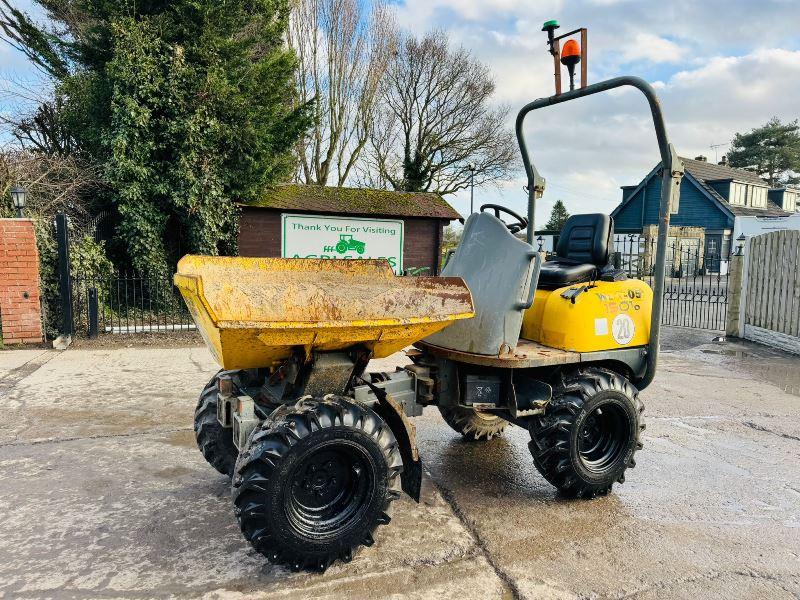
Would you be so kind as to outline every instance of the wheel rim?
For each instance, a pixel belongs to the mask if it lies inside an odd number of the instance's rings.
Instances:
[[[298,531],[314,539],[337,536],[359,522],[375,491],[375,478],[372,463],[366,451],[357,445],[340,441],[317,446],[303,456],[293,470],[289,481],[290,489],[286,497],[286,509],[289,520]]]
[[[594,408],[584,421],[579,434],[579,453],[581,461],[588,470],[595,473],[602,473],[615,465],[625,449],[628,436],[629,422],[627,414],[621,407],[611,403],[607,403]]]

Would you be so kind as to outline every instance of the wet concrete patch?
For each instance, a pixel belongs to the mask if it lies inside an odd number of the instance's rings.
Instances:
[[[216,367],[203,349],[136,349],[67,351],[10,386],[0,419],[0,597],[401,598],[663,598],[800,598],[800,441],[800,407],[796,397],[764,381],[757,372],[772,362],[797,370],[800,360],[760,353],[723,344],[697,343],[675,340],[677,352],[665,354],[655,383],[642,394],[649,418],[644,447],[626,481],[609,496],[589,502],[564,500],[535,471],[527,446],[528,433],[514,426],[492,442],[464,443],[432,409],[416,420],[421,454],[428,473],[420,506],[405,498],[396,503],[392,523],[380,529],[375,546],[359,553],[351,564],[335,564],[325,575],[295,574],[269,564],[243,541],[232,513],[228,481],[205,463],[195,446],[191,425],[196,396]],[[370,366],[390,370],[406,361],[397,355]]]
[[[229,496],[229,482],[208,466],[196,450],[168,443],[175,433],[162,436],[76,440],[54,444],[33,444],[0,448],[0,564],[0,597],[63,595],[85,597],[118,596],[154,597],[203,595],[217,589],[218,593],[273,593],[288,597],[333,597],[349,588],[355,592],[348,597],[384,596],[407,588],[419,597],[495,597],[503,587],[475,547],[472,538],[429,483],[420,506],[407,499],[398,502],[392,524],[379,529],[376,546],[357,555],[350,565],[335,564],[325,575],[294,574],[272,565],[250,548],[238,531]]]

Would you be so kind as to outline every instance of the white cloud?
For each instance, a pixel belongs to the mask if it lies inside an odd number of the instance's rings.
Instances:
[[[544,224],[555,199],[563,199],[570,212],[610,212],[620,199],[619,185],[636,184],[659,159],[649,112],[642,97],[633,90],[588,98],[532,113],[526,125],[526,136],[535,163],[549,185],[537,208],[537,223]],[[709,145],[728,142],[736,132],[745,131],[764,123],[774,115],[784,120],[793,120],[800,115],[795,91],[800,88],[800,52],[777,49],[757,49],[741,56],[709,58],[694,68],[682,70],[658,86],[672,142],[681,154],[691,156],[703,154],[715,159]],[[522,68],[523,61],[515,61],[498,69],[498,93],[504,97],[524,95],[528,82],[547,79],[533,76],[530,71],[533,67]],[[501,202],[520,212],[527,210],[525,195],[520,189],[524,181],[520,179],[499,188],[476,191],[476,203]],[[546,81],[545,94],[550,94],[550,82]]]
[[[623,53],[623,57],[627,62],[644,61],[648,61],[654,63],[672,63],[680,61],[687,53],[689,49],[685,46],[681,46],[665,38],[649,33],[640,33],[636,34],[632,43],[626,45]]]
[[[503,0],[457,2],[453,0],[409,0],[399,8],[406,22],[419,33],[434,27],[446,28],[455,42],[464,45],[491,68],[497,84],[496,101],[512,105],[512,114],[527,101],[552,94],[552,66],[540,28],[543,21],[556,16],[564,27],[589,26],[589,72],[590,82],[631,71],[653,81],[661,98],[671,138],[681,155],[705,154],[714,159],[710,144],[729,142],[735,133],[761,125],[774,115],[788,121],[800,117],[800,105],[796,100],[800,82],[800,40],[796,24],[796,3],[785,0],[766,0],[756,3],[739,0],[702,2],[674,0],[666,5],[643,1],[587,0],[568,2],[525,3]],[[537,223],[544,223],[555,200],[563,198],[570,212],[610,212],[621,198],[620,185],[636,184],[659,159],[648,107],[639,94],[632,90],[588,98],[533,113],[525,128],[534,161],[549,185],[537,209]],[[493,189],[476,190],[476,204],[499,201],[520,212],[526,211],[526,195],[521,189],[523,178]],[[452,199],[458,209],[468,213],[469,192]],[[764,31],[770,31],[769,43],[789,49],[764,48]]]

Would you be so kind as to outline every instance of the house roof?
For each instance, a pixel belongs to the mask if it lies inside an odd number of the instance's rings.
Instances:
[[[734,168],[726,165],[721,165],[704,161],[700,161],[683,157],[680,157],[684,164],[686,170],[690,172],[695,178],[704,181],[734,180],[746,183],[758,184],[766,186],[767,184],[763,179],[754,172],[743,169]]]
[[[766,208],[755,208],[731,204],[712,187],[707,182],[730,180],[746,183],[767,185],[763,179],[753,172],[722,165],[682,157],[678,157],[683,161],[687,178],[695,182],[704,193],[724,210],[736,216],[786,216],[791,214],[768,199]],[[650,179],[659,172],[662,163],[658,163],[627,198],[614,209],[611,216],[616,216],[621,209],[634,197],[640,188],[645,186]],[[621,186],[627,190],[633,186]]]
[[[347,188],[294,184],[287,184],[268,189],[258,199],[240,204],[248,207],[323,213],[331,213],[361,215],[378,215],[408,217],[422,217],[455,220],[463,217],[438,194],[434,193],[403,192],[360,188]]]
[[[730,203],[715,190],[708,182],[724,180],[733,180],[745,183],[768,185],[763,179],[751,171],[681,157],[686,170],[701,186],[703,190],[724,204],[727,209],[737,216],[785,216],[790,214],[771,201],[767,200],[767,206],[763,208],[756,208],[738,205]]]

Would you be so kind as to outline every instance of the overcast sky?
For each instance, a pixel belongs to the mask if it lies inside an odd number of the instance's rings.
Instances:
[[[716,157],[710,145],[728,143],[736,131],[747,131],[774,116],[790,121],[800,117],[800,2],[796,0],[659,0],[395,0],[400,24],[419,34],[436,27],[446,30],[455,44],[460,44],[490,66],[496,79],[496,101],[512,106],[512,116],[527,101],[553,93],[552,62],[545,49],[545,35],[540,31],[543,21],[558,18],[564,31],[582,26],[589,27],[589,82],[624,74],[639,75],[657,86],[673,143],[682,155]],[[620,199],[619,186],[638,183],[659,158],[645,101],[635,90],[584,99],[531,114],[527,134],[535,162],[547,182],[547,191],[537,210],[537,225],[542,225],[556,199],[563,199],[571,213],[611,211]],[[523,213],[526,205],[521,164],[518,178],[498,188],[476,189],[476,204],[499,201]],[[36,77],[21,56],[7,47],[0,47],[1,74],[26,81]],[[465,215],[469,209],[469,191],[448,199]],[[16,6],[30,8],[30,0],[11,0]],[[512,122],[501,125],[512,130]],[[726,148],[716,150],[721,157]]]

